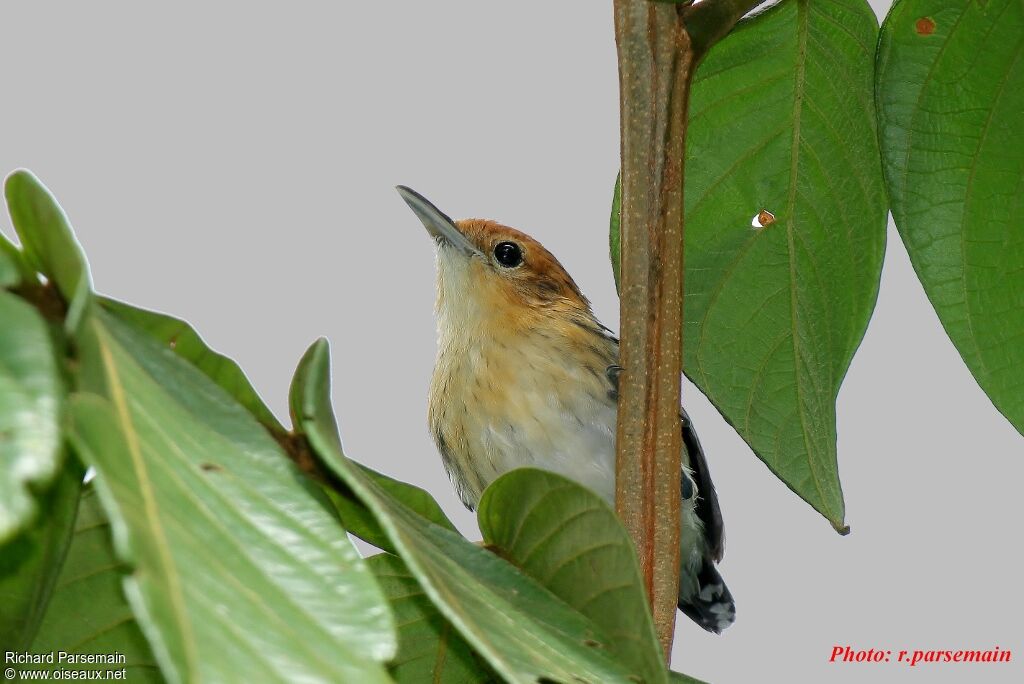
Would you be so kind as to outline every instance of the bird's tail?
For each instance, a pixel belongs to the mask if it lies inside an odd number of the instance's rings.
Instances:
[[[736,611],[734,599],[711,558],[706,555],[702,559],[700,568],[696,575],[697,586],[694,592],[681,592],[678,608],[685,614],[704,629],[717,634],[734,622]],[[681,588],[686,585],[681,580]],[[691,575],[690,582],[694,581]]]

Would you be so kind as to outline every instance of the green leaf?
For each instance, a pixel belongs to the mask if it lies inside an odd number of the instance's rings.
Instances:
[[[35,274],[25,262],[19,249],[0,232],[0,289],[16,286],[24,280],[31,280],[35,278]]]
[[[654,625],[632,541],[613,510],[597,494],[562,476],[530,467],[506,473],[488,486],[479,503],[478,520],[485,542],[561,599],[590,619],[612,638],[607,645],[610,653],[650,683],[667,681],[662,651]]]
[[[5,544],[0,545],[0,625],[0,654],[10,651],[24,651],[28,649],[46,612],[71,537],[84,471],[76,459],[70,458],[42,499],[41,511],[29,528]]]
[[[134,569],[124,580],[125,592],[165,676],[176,681],[292,681],[298,679],[371,682],[388,681],[381,662],[395,654],[395,627],[384,597],[316,487],[300,473],[265,430],[218,386],[167,348],[100,310],[86,319],[80,339],[83,384],[99,394],[78,394],[71,401],[71,438],[77,452],[97,469],[97,488],[105,511],[111,518],[116,555]]]
[[[65,214],[48,189],[28,170],[18,170],[8,176],[5,183],[5,194],[12,221],[23,246],[25,256],[32,267],[52,280],[69,306],[65,326],[70,330],[76,329],[90,300],[91,284],[88,266],[83,250],[77,241]]]
[[[558,681],[619,682],[628,681],[625,671],[600,650],[610,642],[600,629],[510,564],[451,531],[433,524],[392,498],[344,456],[330,404],[329,355],[326,340],[319,340],[306,352],[296,372],[291,391],[292,413],[316,454],[347,485],[371,511],[420,584],[429,599],[498,675],[510,682],[534,682],[541,678]]]
[[[845,512],[837,465],[835,399],[876,302],[885,240],[886,199],[880,175],[872,92],[873,52],[878,28],[872,11],[864,0],[789,0],[742,24],[710,51],[696,72],[692,90],[685,176],[685,317],[683,344],[685,372],[775,474],[843,532]]]
[[[236,362],[211,349],[192,326],[186,322],[168,315],[143,309],[110,298],[99,298],[100,305],[119,319],[162,343],[200,370],[243,406],[274,435],[286,435],[287,431],[264,403]],[[326,493],[340,516],[347,530],[358,537],[387,551],[392,551],[389,542],[370,512],[349,492],[343,493],[325,487]],[[365,474],[392,495],[431,521],[452,530],[456,529],[431,495],[422,489],[360,466]]]
[[[18,531],[26,528],[36,516],[38,507],[33,492],[43,491],[54,478],[62,462],[61,438],[59,429],[64,392],[49,331],[45,322],[35,309],[14,295],[0,290],[0,413],[0,545],[12,538]]]
[[[389,666],[390,673],[399,684],[429,682],[436,684],[474,684],[500,681],[476,656],[466,642],[430,601],[411,572],[399,557],[384,553],[367,558],[367,562],[377,578],[390,602],[399,627],[398,654]]]
[[[707,684],[702,681],[684,674],[673,671],[669,672],[669,680],[671,684]]]
[[[0,271],[5,271],[7,275],[0,275],[0,287],[10,287],[23,282],[39,282],[36,273],[26,261],[22,251],[16,246],[4,235],[0,232]]]
[[[75,665],[75,669],[116,670],[125,668],[127,681],[164,682],[151,650],[136,621],[122,590],[122,579],[128,568],[115,557],[110,534],[110,525],[92,486],[87,486],[82,493],[74,526],[74,534],[52,596],[49,609],[31,648],[34,653],[66,652],[74,654],[122,654],[125,658],[125,664],[112,665],[104,663]],[[61,667],[56,664],[35,667]]]
[[[274,433],[282,435],[287,432],[263,401],[242,370],[235,361],[209,348],[194,328],[186,322],[168,315],[139,308],[108,298],[100,298],[100,305],[121,320],[165,344],[205,374],[252,414],[256,419]]]
[[[20,281],[20,274],[13,260],[0,248],[0,289],[11,287],[17,285]],[[0,235],[0,245],[4,239]]]
[[[238,364],[208,347],[195,329],[186,322],[168,315],[143,309],[108,298],[99,298],[100,305],[119,319],[167,346],[206,375],[243,406],[274,435],[286,435],[287,431],[264,403]],[[353,495],[324,488],[327,494],[349,532],[387,551],[391,551],[390,544],[370,512]],[[389,493],[431,521],[453,530],[455,528],[431,495],[419,488],[396,480],[361,466],[365,474],[373,479]]]
[[[1018,0],[988,0],[982,1],[904,0],[894,5],[884,24],[879,45],[876,90],[884,166],[895,221],[920,280],[945,329],[982,389],[1019,432],[1024,433],[1024,293],[1024,233],[1021,229],[1024,199],[1024,5]]]
[[[389,553],[396,553],[395,549],[386,533],[378,523],[373,513],[349,490],[343,492],[333,488],[325,488],[346,530],[363,540]],[[376,483],[383,491],[429,521],[457,533],[457,530],[431,495],[421,488],[393,479],[360,464],[356,464],[365,476]]]

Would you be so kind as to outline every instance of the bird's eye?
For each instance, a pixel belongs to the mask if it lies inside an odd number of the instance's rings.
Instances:
[[[505,268],[513,268],[521,264],[523,260],[521,248],[516,243],[508,241],[498,243],[495,247],[493,251],[496,261]]]

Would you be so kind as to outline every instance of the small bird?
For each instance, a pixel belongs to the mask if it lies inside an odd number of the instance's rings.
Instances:
[[[437,243],[438,269],[437,313],[439,333],[438,354],[430,389],[428,424],[444,464],[463,503],[473,511],[488,484],[511,469],[532,466],[558,473],[586,486],[614,505],[618,362],[618,340],[593,314],[589,302],[557,259],[534,239],[519,231],[488,220],[471,219],[455,222],[417,192],[400,185],[398,191]],[[722,518],[704,454],[687,414],[680,412],[683,443],[681,554],[679,608],[705,630],[718,633],[735,620],[735,602],[714,564],[722,558],[724,543]]]

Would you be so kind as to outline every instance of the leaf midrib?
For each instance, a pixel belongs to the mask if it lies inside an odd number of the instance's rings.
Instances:
[[[300,614],[310,616],[323,634],[332,639],[330,631],[312,614],[288,592],[283,590],[266,571],[250,558],[234,536],[211,511],[207,502],[196,496],[171,465],[162,463],[169,481],[174,483],[183,497],[191,501],[196,510],[202,510],[202,517],[236,547],[239,556],[245,559],[248,570],[263,580],[264,585]],[[257,607],[285,632],[291,634],[295,643],[300,644],[304,651],[329,669],[332,664],[323,660],[320,653],[309,648],[306,640],[301,638],[288,621],[282,619],[278,611],[273,610],[266,599],[267,595],[253,592],[251,588],[237,581],[235,575],[219,559],[217,555],[209,556],[209,563],[221,570],[222,574],[237,587],[238,591],[249,596],[251,604]],[[167,447],[178,454],[178,460],[188,465],[188,457],[162,428],[159,422],[141,406],[137,404],[136,408],[150,424],[151,428],[163,439]],[[230,507],[231,503],[216,487],[211,487],[212,494]],[[280,542],[259,530],[260,535],[279,548],[284,549]],[[309,575],[314,581],[319,578],[311,570]],[[182,533],[187,535],[183,527]]]
[[[160,557],[164,575],[168,582],[168,597],[181,635],[184,652],[184,669],[190,676],[184,679],[197,678],[196,643],[191,624],[186,618],[183,589],[176,574],[166,570],[174,565],[166,535],[157,511],[154,493],[147,469],[142,457],[138,437],[128,407],[123,385],[110,350],[111,341],[106,332],[95,320],[93,325],[117,417],[125,436],[132,463],[138,477],[144,508],[154,544]]]
[[[806,82],[806,56],[808,31],[807,0],[797,0],[798,56],[794,82],[793,131],[791,141],[790,185],[786,211],[786,220],[790,281],[790,303],[793,332],[791,338],[794,357],[795,385],[797,397],[797,408],[809,471],[821,504],[832,510],[832,502],[825,498],[810,443],[804,407],[804,392],[800,377],[800,349],[798,329],[798,317],[795,236],[795,224],[794,215],[800,158],[801,118]]]

